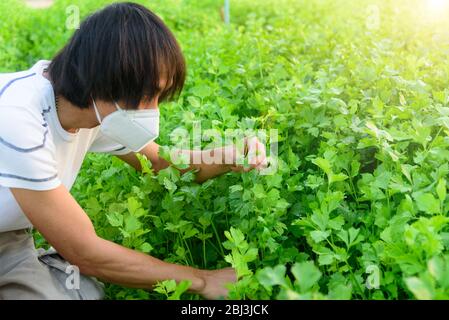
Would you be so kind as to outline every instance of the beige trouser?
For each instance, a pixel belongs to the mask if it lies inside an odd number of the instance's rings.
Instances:
[[[0,233],[0,300],[5,299],[41,299],[64,300],[89,300],[102,299],[104,296],[104,285],[93,278],[77,273],[77,269],[67,262],[52,249],[46,251],[42,249],[36,250],[31,232],[30,230],[20,230]]]

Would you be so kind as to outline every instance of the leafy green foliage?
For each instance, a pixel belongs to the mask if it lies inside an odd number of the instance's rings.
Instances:
[[[178,284],[173,280],[166,280],[160,283],[159,283],[155,286],[154,291],[162,294],[166,296],[167,300],[179,300],[181,299],[181,295],[188,290],[191,285],[190,281],[183,280]]]
[[[447,299],[449,290],[449,226],[447,190],[449,150],[448,28],[444,21],[427,17],[421,1],[341,0],[257,1],[241,0],[232,3],[232,26],[224,26],[218,13],[223,1],[141,1],[155,10],[172,28],[185,51],[190,73],[185,89],[178,101],[161,106],[161,136],[157,143],[170,145],[170,133],[181,124],[191,132],[195,121],[201,120],[202,129],[279,129],[279,169],[273,176],[262,176],[254,172],[240,174],[231,173],[199,185],[193,182],[195,172],[182,175],[175,168],[168,168],[154,175],[149,162],[142,158],[143,174],[138,173],[117,159],[92,153],[86,160],[72,193],[88,213],[101,237],[172,262],[210,269],[235,266],[240,281],[230,287],[230,297],[236,299]],[[79,4],[83,16],[111,1],[57,1],[53,9],[32,11],[16,1],[9,0],[0,3],[0,68],[4,71],[22,70],[39,59],[50,59],[73,32],[64,28],[65,8],[69,3]],[[188,286],[167,280],[152,293],[108,285],[108,297],[116,299],[156,299],[179,298]],[[375,4],[379,10],[379,26],[368,27],[369,6]],[[182,298],[199,299],[187,293]]]

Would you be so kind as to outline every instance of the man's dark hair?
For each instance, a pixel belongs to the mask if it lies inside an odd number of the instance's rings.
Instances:
[[[186,70],[185,60],[178,43],[172,33],[159,17],[143,6],[133,3],[116,3],[108,6],[86,18],[81,24],[68,43],[53,59],[49,67],[49,72],[53,85],[55,93],[63,96],[73,104],[81,108],[88,108],[91,97],[109,102],[116,101],[125,101],[125,108],[136,109],[142,100],[147,101],[152,99],[159,95],[159,102],[173,98],[180,93],[184,85]],[[167,84],[164,88],[160,87],[160,79],[165,79]]]

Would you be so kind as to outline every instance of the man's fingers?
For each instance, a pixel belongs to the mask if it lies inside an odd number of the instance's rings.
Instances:
[[[266,150],[265,145],[260,142],[257,137],[252,137],[250,138],[245,138],[247,153],[246,152],[247,165],[238,165],[233,168],[232,167],[232,171],[241,171],[246,172],[250,171],[254,169],[260,170],[266,168],[268,164],[266,154]]]
[[[264,158],[260,163],[255,169],[260,170],[266,169],[268,166],[268,160],[265,156]]]
[[[253,138],[248,142],[250,143],[248,147],[248,161],[252,168],[256,168],[263,164],[266,160],[266,150],[265,145],[263,145],[257,138]]]

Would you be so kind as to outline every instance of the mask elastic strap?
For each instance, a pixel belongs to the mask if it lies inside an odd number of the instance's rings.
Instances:
[[[94,99],[92,98],[94,109],[97,119],[100,124],[102,123],[101,118],[99,113]]]
[[[119,111],[123,111],[120,107],[117,102],[114,102],[116,107]]]

